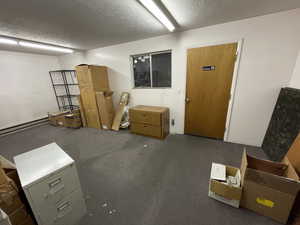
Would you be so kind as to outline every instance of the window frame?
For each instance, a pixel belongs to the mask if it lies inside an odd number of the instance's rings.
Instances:
[[[171,89],[172,87],[172,49],[169,49],[167,50],[152,52],[141,53],[141,54],[130,55],[131,71],[132,85],[132,89]],[[153,87],[152,68],[152,55],[155,55],[162,54],[165,53],[171,53],[171,86],[169,87]],[[150,77],[151,87],[136,87],[135,84],[134,70],[133,59],[135,57],[142,56],[146,56],[144,55],[149,55],[150,59]]]

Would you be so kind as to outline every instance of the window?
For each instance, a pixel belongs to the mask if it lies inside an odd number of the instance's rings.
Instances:
[[[158,88],[171,87],[171,51],[165,51],[163,52],[149,53],[145,54],[132,56],[133,68],[134,88]]]

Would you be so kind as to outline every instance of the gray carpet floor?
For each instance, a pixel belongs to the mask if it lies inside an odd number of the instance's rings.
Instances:
[[[270,225],[279,224],[270,219],[256,214],[246,209],[237,209],[214,200],[208,197],[208,183],[212,161],[239,167],[244,146],[205,138],[183,135],[169,135],[166,140],[159,140],[131,134],[127,131],[115,132],[84,128],[76,130],[45,125],[0,138],[0,146],[1,154],[11,160],[16,155],[50,143],[55,142],[63,148],[76,162],[82,186],[88,209],[88,214],[81,220],[80,225],[223,225]],[[264,154],[260,148],[246,146],[249,153],[258,157],[265,158]]]

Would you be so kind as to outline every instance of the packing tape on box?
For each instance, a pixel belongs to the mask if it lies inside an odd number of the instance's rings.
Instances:
[[[275,204],[274,203],[273,201],[262,198],[256,198],[256,201],[257,203],[267,207],[273,208]]]

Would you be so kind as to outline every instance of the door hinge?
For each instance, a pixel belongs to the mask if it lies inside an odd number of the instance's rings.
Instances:
[[[238,57],[239,52],[236,52],[235,55],[235,63]]]

